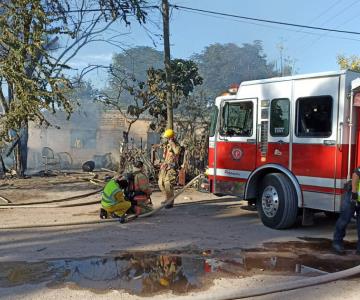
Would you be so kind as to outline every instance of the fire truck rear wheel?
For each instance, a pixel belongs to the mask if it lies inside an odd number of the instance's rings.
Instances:
[[[276,229],[285,229],[293,226],[297,219],[298,208],[297,203],[297,198],[294,187],[288,177],[281,173],[270,173],[265,176],[262,181],[260,187],[257,202],[258,213],[264,225]]]

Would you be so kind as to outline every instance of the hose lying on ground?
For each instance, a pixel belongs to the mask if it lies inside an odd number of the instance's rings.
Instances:
[[[102,172],[103,171],[114,173],[116,174],[118,172],[105,168],[101,168]]]
[[[8,200],[10,204],[0,204],[0,209],[6,208],[25,207],[33,207],[33,205],[38,205],[44,204],[61,202],[70,201],[87,197],[97,194],[102,191],[102,189],[98,189],[98,190],[83,194],[69,197],[55,200],[44,201],[40,201],[28,203],[13,203],[9,200]],[[0,198],[2,197],[1,195]]]
[[[342,279],[359,274],[360,272],[360,265],[355,267],[345,270],[309,278],[291,281],[258,288],[250,288],[246,289],[239,287],[240,288],[235,287],[221,291],[214,291],[210,294],[202,295],[193,295],[178,297],[172,297],[171,300],[230,300],[247,298],[254,297],[293,290],[301,288],[313,286],[323,284]]]
[[[95,200],[97,201],[84,202],[71,204],[55,205],[45,205],[41,204],[35,205],[18,205],[10,204],[5,206],[1,205],[0,206],[0,210],[3,209],[23,208],[29,209],[34,208],[63,208],[70,207],[83,206],[96,204],[100,204],[100,200]]]
[[[11,201],[3,196],[0,196],[0,200],[4,201],[5,203],[13,203]],[[8,204],[4,204],[6,205]]]
[[[181,194],[189,187],[195,182],[203,176],[202,173],[194,178],[188,183],[175,195],[171,198],[166,201],[160,206],[156,208],[149,212],[142,214],[141,214],[137,217],[141,218],[147,217],[152,215],[162,209],[169,204],[170,204]],[[127,218],[127,222],[129,219],[129,221],[136,218],[136,216],[135,216],[132,215]]]
[[[70,226],[85,225],[103,223],[116,222],[120,223],[118,219],[106,219],[104,220],[98,220],[90,221],[76,222],[56,223],[42,224],[38,225],[18,226],[14,226],[0,227],[0,230],[19,229],[27,229],[45,227],[51,227]],[[197,180],[203,175],[201,174],[192,179],[192,180],[188,183],[175,195],[159,207],[147,213],[137,216],[140,218],[142,218],[150,216],[154,214],[163,208],[168,204],[169,204],[173,201],[189,187]],[[129,216],[126,220],[126,221],[130,221],[135,219],[138,217],[134,215],[135,216]],[[99,202],[98,200],[97,203]]]

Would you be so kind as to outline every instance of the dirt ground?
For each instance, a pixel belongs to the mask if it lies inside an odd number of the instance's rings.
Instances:
[[[169,288],[155,295],[139,295],[118,289],[110,289],[100,292],[70,284],[53,287],[44,280],[24,280],[17,284],[4,284],[9,281],[4,270],[6,266],[16,263],[29,264],[54,260],[62,261],[95,257],[108,257],[118,253],[173,253],[190,255],[208,253],[219,255],[235,256],[240,253],[247,251],[248,263],[255,254],[265,250],[270,257],[280,257],[278,252],[285,253],[285,258],[312,255],[318,255],[319,259],[326,258],[328,263],[332,261],[351,266],[358,259],[350,249],[346,257],[340,257],[331,253],[329,242],[332,236],[335,221],[327,219],[322,213],[316,216],[315,225],[310,227],[297,226],[288,230],[273,230],[262,225],[255,212],[244,209],[246,203],[232,197],[218,197],[191,189],[179,196],[173,209],[163,210],[151,217],[137,220],[124,224],[116,222],[57,227],[35,227],[39,225],[94,221],[98,221],[99,204],[65,208],[28,208],[0,209],[0,299],[111,299],[142,299],[147,296],[153,299],[165,299],[195,295],[202,295],[204,299],[209,299],[219,291],[235,287],[254,288],[265,285],[303,278],[301,274],[276,273],[276,276],[259,266],[245,276],[229,272],[213,275],[206,286],[190,293],[175,293]],[[0,195],[8,199],[13,203],[26,203],[59,199],[96,191],[100,188],[86,180],[90,176],[71,174],[73,175],[43,178],[35,177],[29,179],[1,181],[0,186]],[[358,299],[359,277],[324,285],[293,291],[263,296],[255,299]],[[92,196],[65,203],[82,203],[100,200],[100,192]],[[355,225],[351,223],[346,240],[356,241],[356,232]],[[159,192],[154,192],[152,199],[155,207],[164,199]],[[316,247],[304,246],[309,241],[316,241]],[[6,229],[14,226],[32,226],[32,228]],[[58,205],[64,202],[48,205]],[[348,245],[353,248],[355,244]],[[3,199],[0,204],[5,204]]]

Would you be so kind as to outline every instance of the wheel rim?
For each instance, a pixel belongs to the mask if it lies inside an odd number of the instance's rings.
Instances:
[[[264,213],[267,217],[271,218],[275,216],[278,210],[279,204],[279,197],[276,189],[272,186],[267,186],[264,190],[262,194],[262,208]]]

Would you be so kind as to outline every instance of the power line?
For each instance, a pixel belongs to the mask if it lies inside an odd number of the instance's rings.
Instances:
[[[322,25],[330,21],[332,21],[345,12],[350,8],[359,2],[357,1],[359,0],[356,0],[351,3],[345,6],[342,10],[338,11],[335,15],[331,16],[320,24],[321,25]]]
[[[283,22],[265,19],[255,18],[237,15],[219,12],[200,9],[193,8],[179,5],[169,5],[177,9],[187,11],[193,11],[205,13],[209,14],[214,15],[229,17],[254,21],[273,24],[288,26],[302,28],[325,31],[330,32],[343,33],[356,35],[360,35],[360,32],[341,30],[321,27],[311,26],[292,23]]]
[[[309,46],[313,46],[316,43],[321,39],[328,36],[328,34],[327,33],[323,33],[318,37],[312,40],[308,43],[303,44],[302,47],[299,48],[295,51],[299,52],[303,52],[305,49],[305,52],[309,50],[310,49]],[[322,25],[331,20],[332,20],[342,14],[347,10],[354,5],[358,3],[358,0],[354,1],[342,9],[342,10],[331,17],[329,18],[320,25]],[[348,21],[341,23],[341,25],[342,25],[348,22]]]
[[[92,12],[100,12],[109,11],[113,11],[116,9],[106,8],[102,9],[98,8],[94,9],[75,9],[64,11],[67,13],[75,13]],[[159,9],[159,6],[152,5],[150,6],[143,6],[139,8],[141,9]]]
[[[343,1],[344,0],[335,0],[329,7],[319,14],[313,18],[313,20],[309,23],[313,23],[313,22],[318,20],[320,18],[326,14],[333,8]]]
[[[281,28],[274,26],[261,23],[259,23],[248,21],[238,19],[234,19],[230,21],[232,21],[240,23],[248,24],[256,26],[261,27],[272,29],[280,30],[298,33],[301,33],[314,36],[324,36],[324,34],[322,33],[311,31],[305,31],[300,29],[284,28],[286,27]],[[360,42],[359,38],[354,38],[342,36],[331,35],[327,35],[325,36],[331,38],[336,39],[338,39],[347,40]],[[212,17],[218,19],[223,20],[227,20],[229,21],[230,19],[223,16],[218,16],[212,15]],[[198,15],[205,16],[209,16],[208,14],[194,11],[188,12]]]
[[[316,20],[317,21],[323,16],[327,14],[333,8],[343,1],[344,0],[335,0],[331,5],[319,14],[312,18],[312,20],[307,23],[310,24],[314,24]],[[297,42],[298,42],[302,39],[304,39],[306,35],[304,33],[301,37],[297,38]],[[320,26],[324,25],[324,23],[321,23]],[[303,31],[304,32],[306,31],[300,30],[299,32]],[[322,33],[319,33],[319,35],[322,35]]]

